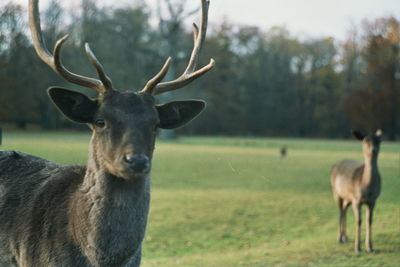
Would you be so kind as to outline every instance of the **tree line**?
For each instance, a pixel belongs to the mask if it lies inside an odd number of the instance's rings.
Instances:
[[[219,23],[210,25],[200,62],[205,65],[211,56],[217,61],[215,69],[185,89],[169,93],[161,102],[179,98],[200,98],[207,101],[208,107],[200,117],[178,133],[189,135],[239,135],[252,136],[347,137],[351,128],[371,131],[380,127],[392,141],[396,139],[400,126],[400,20],[393,15],[375,19],[367,19],[358,25],[349,28],[348,38],[343,42],[330,37],[312,38],[300,38],[291,33],[284,27],[275,27],[265,30],[253,26],[237,25],[225,20]],[[97,76],[85,57],[83,46],[88,41],[118,90],[139,90],[161,67],[168,55],[173,57],[173,68],[166,79],[174,79],[183,71],[192,48],[192,34],[186,23],[186,17],[192,18],[192,12],[185,9],[185,1],[163,1],[168,5],[165,12],[155,12],[139,0],[128,6],[113,8],[106,6],[101,7],[93,0],[82,0],[79,6],[71,10],[63,9],[57,1],[52,1],[42,12],[42,26],[47,45],[51,50],[57,39],[68,33],[69,37],[62,52],[62,57],[66,66],[74,72],[87,76]],[[67,87],[94,96],[93,92],[67,84],[53,73],[50,68],[39,60],[32,46],[28,29],[26,8],[11,2],[0,7],[0,121],[17,128],[38,127],[45,129],[71,128],[77,126],[70,123],[57,112],[46,95],[46,88],[52,85]]]

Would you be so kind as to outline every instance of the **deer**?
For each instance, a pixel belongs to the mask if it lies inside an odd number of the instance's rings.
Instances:
[[[354,137],[362,142],[364,162],[348,159],[340,161],[333,166],[331,172],[330,179],[334,198],[339,208],[339,230],[337,239],[338,243],[343,243],[347,241],[346,228],[346,212],[351,203],[354,212],[356,233],[354,250],[358,254],[361,250],[361,243],[360,239],[361,233],[361,209],[363,204],[367,205],[366,214],[366,236],[365,243],[367,252],[373,252],[372,241],[372,225],[374,208],[381,191],[381,178],[378,167],[378,157],[381,140],[382,132],[379,128],[374,134],[366,135],[358,131],[352,131]]]
[[[286,159],[287,155],[288,149],[286,145],[285,145],[281,147],[279,151],[280,155],[280,159],[282,160]]]
[[[193,50],[183,74],[174,80],[162,82],[171,62],[170,56],[165,62],[161,70],[138,91],[121,91],[114,89],[110,78],[106,75],[103,67],[86,42],[85,51],[90,62],[96,69],[99,79],[82,76],[69,71],[63,64],[61,58],[62,44],[67,40],[68,34],[57,41],[52,54],[46,47],[40,25],[38,0],[29,0],[29,24],[35,49],[38,55],[51,69],[68,82],[92,89],[98,93],[96,99],[91,99],[82,93],[59,87],[49,87],[48,95],[60,112],[73,122],[87,124],[92,131],[89,147],[88,160],[86,166],[74,165],[62,165],[31,155],[14,151],[0,151],[0,266],[140,266],[142,245],[147,225],[150,201],[150,173],[157,129],[173,129],[183,126],[201,113],[205,107],[205,102],[201,100],[184,100],[161,104],[156,104],[156,95],[181,88],[202,76],[214,67],[215,61],[211,58],[209,63],[200,68],[196,67],[207,29],[209,0],[201,0],[201,20],[200,27],[193,23],[194,41]]]

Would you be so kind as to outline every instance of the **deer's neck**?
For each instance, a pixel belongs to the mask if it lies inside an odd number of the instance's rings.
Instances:
[[[364,170],[362,179],[362,183],[365,185],[370,185],[379,182],[380,179],[378,167],[377,163],[378,159],[377,155],[373,155],[369,157],[367,156],[364,157]]]
[[[72,213],[71,230],[74,239],[94,265],[101,263],[110,266],[121,266],[134,259],[140,261],[140,253],[141,245],[145,232],[149,207],[150,197],[150,177],[141,178],[141,179],[126,180],[112,175],[105,170],[93,146],[91,146],[86,174],[83,182],[72,203],[71,212]]]

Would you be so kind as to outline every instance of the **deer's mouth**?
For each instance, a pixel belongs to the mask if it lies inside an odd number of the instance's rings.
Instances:
[[[115,167],[114,170],[110,171],[114,176],[127,180],[137,179],[141,179],[145,178],[150,174],[150,170],[146,171],[138,172],[126,167],[122,167],[117,169]]]
[[[134,179],[142,179],[146,177],[150,174],[150,170],[148,171],[143,172],[139,172],[127,169],[123,169],[125,170],[120,171],[120,173],[119,177],[129,180]]]
[[[120,166],[119,167],[114,169],[115,174],[116,176],[127,180],[136,179],[142,179],[146,177],[150,174],[150,165],[148,168],[141,170],[136,170],[130,167],[130,166],[123,163],[118,165]]]
[[[150,174],[151,166],[151,160],[150,162],[149,160],[147,164],[141,163],[145,166],[139,165],[141,166],[134,165],[133,167],[132,164],[127,164],[124,160],[120,160],[117,162],[115,162],[104,159],[104,163],[109,173],[117,177],[128,180],[135,179],[141,179],[146,177]]]

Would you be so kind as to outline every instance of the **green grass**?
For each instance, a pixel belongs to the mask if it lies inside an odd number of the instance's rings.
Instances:
[[[400,143],[383,142],[379,162],[380,170],[383,180],[383,190],[376,207],[373,237],[376,252],[371,254],[364,252],[357,255],[353,253],[354,223],[351,209],[348,216],[348,234],[351,242],[340,245],[336,243],[338,212],[330,191],[329,172],[332,164],[343,158],[362,159],[361,144],[356,141],[341,141],[323,140],[202,137],[198,138],[181,138],[174,142],[158,142],[153,161],[153,183],[151,211],[143,254],[143,266],[399,266],[400,260]],[[2,149],[15,149],[47,158],[62,163],[85,163],[87,156],[87,150],[90,134],[64,133],[5,133]],[[278,150],[284,143],[289,147],[288,160],[281,161],[278,156]],[[366,237],[363,224],[362,238]]]

